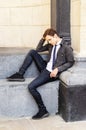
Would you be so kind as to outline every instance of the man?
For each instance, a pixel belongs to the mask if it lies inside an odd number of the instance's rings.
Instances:
[[[31,118],[34,119],[38,119],[43,118],[49,116],[49,114],[42,100],[42,98],[40,94],[37,90],[37,88],[46,83],[49,82],[56,80],[59,77],[60,73],[66,70],[73,65],[74,61],[73,51],[72,50],[70,46],[65,44],[65,41],[61,38],[59,37],[57,33],[54,29],[50,28],[51,29],[48,29],[44,32],[43,37],[39,43],[36,50],[31,50],[26,57],[22,66],[19,71],[15,74],[9,77],[8,78],[9,81],[24,81],[24,77],[23,76],[26,70],[31,64],[34,59],[35,62],[37,67],[40,72],[39,76],[28,85],[29,92],[30,92],[37,104],[39,109],[38,113]],[[41,51],[45,51],[48,50],[49,52],[49,58],[47,62],[44,61],[42,57],[37,53]],[[48,42],[46,45],[43,45],[45,40]]]

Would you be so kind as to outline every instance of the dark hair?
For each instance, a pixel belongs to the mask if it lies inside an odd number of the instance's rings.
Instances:
[[[58,35],[56,31],[57,30],[51,29],[53,28],[49,28],[46,30],[45,31],[43,35],[44,39],[47,35],[54,36],[54,34],[57,34]]]

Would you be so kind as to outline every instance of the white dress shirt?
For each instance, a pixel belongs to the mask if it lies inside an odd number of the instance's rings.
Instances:
[[[55,44],[52,49],[51,56],[51,57],[48,63],[47,64],[46,69],[50,72],[52,72],[52,68],[53,60],[53,53],[55,46]],[[56,44],[56,48],[55,59],[57,58],[57,54],[60,47],[61,40]]]

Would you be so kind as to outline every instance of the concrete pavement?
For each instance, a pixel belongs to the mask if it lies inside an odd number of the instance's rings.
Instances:
[[[86,130],[86,121],[69,122],[66,122],[58,115],[54,116],[50,116],[46,118],[38,120],[33,120],[28,117],[18,118],[19,119],[7,118],[0,118],[0,130]]]

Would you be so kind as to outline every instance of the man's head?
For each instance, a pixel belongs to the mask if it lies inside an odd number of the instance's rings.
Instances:
[[[56,30],[55,30],[51,28],[50,28],[46,30],[43,35],[43,38],[47,41],[52,45],[55,45],[60,39],[60,38],[57,33]]]

